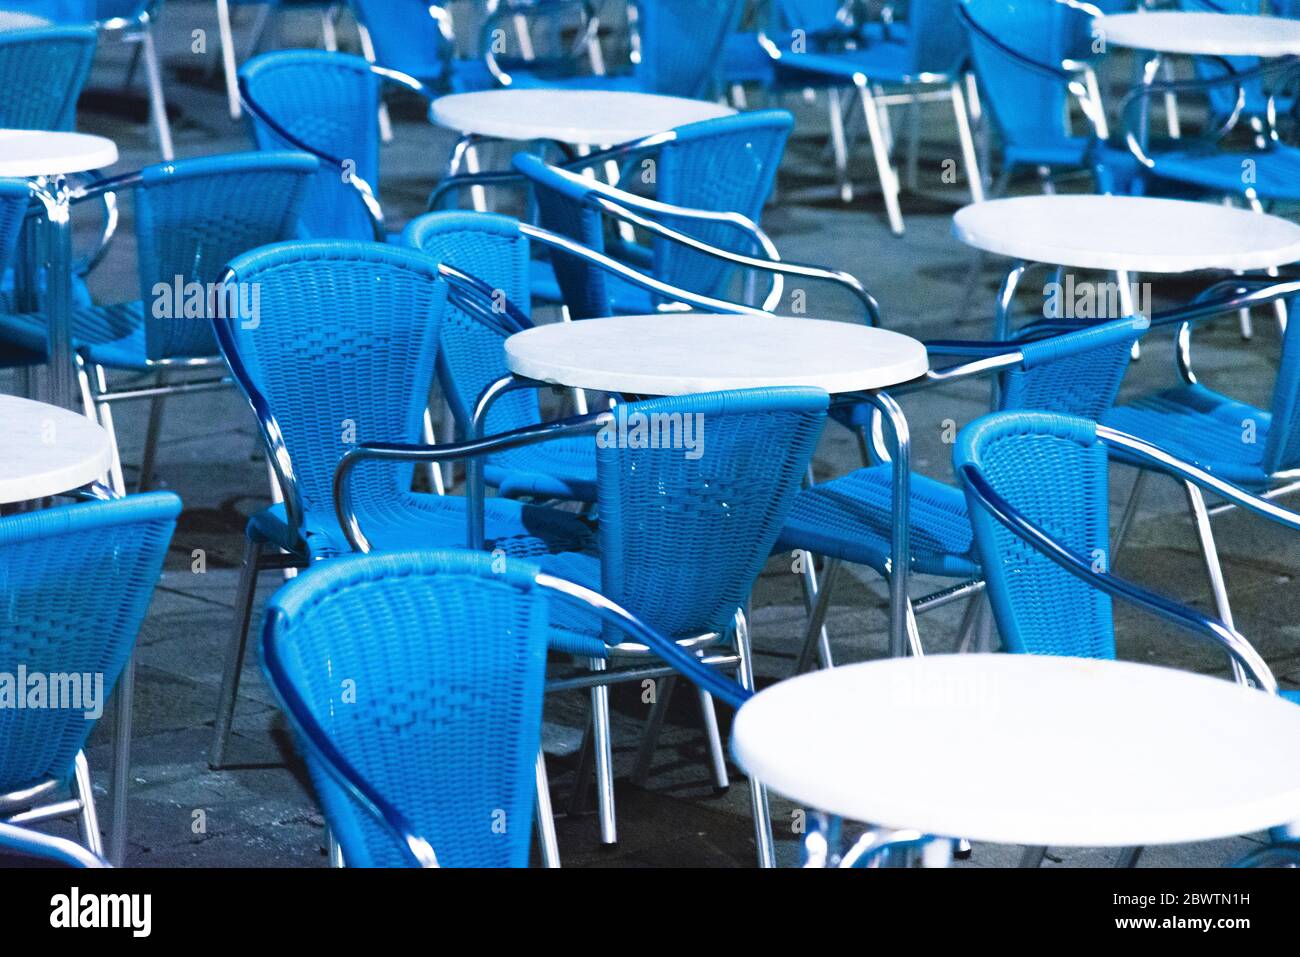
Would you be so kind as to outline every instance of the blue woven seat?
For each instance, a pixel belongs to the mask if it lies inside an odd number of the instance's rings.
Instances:
[[[1161,151],[1154,157],[1156,165],[1148,172],[1153,176],[1190,184],[1216,193],[1240,195],[1249,190],[1266,199],[1292,201],[1300,198],[1300,149],[1280,143],[1265,151],[1243,151],[1221,150],[1212,152],[1180,150]],[[1252,180],[1243,183],[1243,169],[1252,168]]]
[[[423,416],[435,373],[441,324],[448,312],[448,289],[433,258],[413,250],[366,241],[298,241],[271,245],[233,260],[224,279],[229,286],[260,289],[260,312],[254,324],[233,316],[218,317],[215,326],[222,351],[256,415],[286,502],[251,521],[234,629],[229,647],[210,764],[221,766],[238,686],[257,574],[262,567],[277,567],[276,551],[286,549],[293,564],[309,564],[344,550],[347,546],[334,515],[333,476],[340,459],[354,444],[368,442],[416,443],[421,439]],[[375,526],[379,546],[402,548],[464,547],[467,542],[465,499],[412,492],[413,468],[363,468],[356,480],[358,513]],[[536,556],[546,551],[583,550],[591,537],[586,527],[570,514],[504,501],[490,504],[488,533],[494,546],[513,556]]]
[[[4,609],[0,643],[0,673],[15,675],[21,666],[30,674],[84,676],[80,700],[68,699],[58,706],[0,708],[0,797],[39,787],[71,787],[75,806],[64,814],[78,813],[82,842],[95,854],[103,855],[90,778],[82,748],[96,725],[95,704],[102,708],[129,659],[152,596],[182,503],[174,494],[158,493],[111,501],[67,505],[0,518],[0,606]],[[43,792],[33,795],[28,803],[42,808]]]
[[[891,466],[886,464],[860,469],[842,477],[811,487],[799,494],[776,546],[777,551],[800,549],[881,570],[887,567],[891,550]],[[979,575],[973,555],[973,541],[963,496],[958,488],[915,474],[910,481],[911,500],[910,504],[912,569],[924,574],[963,578]]]

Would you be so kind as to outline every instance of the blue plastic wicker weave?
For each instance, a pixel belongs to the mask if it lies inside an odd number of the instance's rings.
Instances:
[[[19,238],[31,196],[30,189],[26,181],[17,179],[0,179],[0,277],[6,276],[13,267],[18,250]],[[0,309],[7,311],[9,306],[7,302],[0,305]]]
[[[548,635],[547,600],[532,588],[536,570],[527,565],[500,567],[489,554],[418,552],[342,558],[313,569],[281,589],[269,604],[263,641],[265,670],[274,688],[293,687],[325,734],[359,775],[404,815],[416,833],[429,841],[443,867],[525,867],[528,861]],[[335,779],[313,749],[305,748],[308,767],[332,831],[350,866],[397,866],[407,861],[393,840]]]
[[[426,0],[348,0],[348,5],[358,22],[366,28],[373,43],[377,65],[409,75],[431,89],[443,89],[453,92],[465,92],[493,87],[494,81],[481,58],[461,59],[456,57],[453,39],[443,33]]]
[[[480,279],[527,317],[529,310],[529,244],[514,219],[490,213],[447,212],[426,214],[412,221],[402,235],[402,243]],[[562,439],[493,455],[485,464],[485,480],[509,497],[569,498],[585,501],[595,500],[595,445],[585,437]],[[463,439],[467,435],[475,404],[489,385],[509,374],[503,350],[505,335],[450,302],[443,319],[438,364],[439,380]],[[538,423],[541,418],[535,391],[517,391],[503,395],[491,409],[483,434],[493,435]]]
[[[1112,405],[1129,362],[1132,344],[1146,331],[1149,322],[1142,318],[1115,321],[1046,339],[1006,346],[1021,351],[1023,361],[1002,375],[1002,409],[1034,409],[1097,419]],[[885,575],[891,551],[892,507],[892,467],[887,463],[864,468],[800,492],[777,546],[779,550],[801,549],[871,567]],[[956,487],[914,473],[910,479],[912,568],[918,572],[945,577],[968,577],[980,574],[963,493]]]
[[[599,573],[599,591],[669,638],[680,639],[707,633],[729,634],[736,610],[744,605],[783,525],[824,426],[828,398],[823,391],[804,388],[774,388],[669,397],[626,405],[618,412],[627,440],[597,439],[600,558],[586,564],[570,555],[541,565],[593,588]],[[660,447],[636,447],[638,422],[643,436],[676,434],[681,440],[660,442]],[[604,640],[617,645],[624,637],[606,632]],[[581,631],[593,627],[587,618]]]
[[[16,675],[20,666],[29,674],[103,675],[102,706],[130,655],[153,592],[182,503],[171,493],[155,493],[111,501],[64,506],[0,518],[0,673]],[[0,709],[0,793],[8,793],[50,780],[67,781],[74,761],[96,723],[74,706]]]
[[[218,281],[226,263],[236,254],[293,236],[305,187],[320,165],[313,157],[300,153],[241,153],[162,163],[143,169],[133,193],[139,300],[77,308],[72,321],[75,344],[92,362],[112,368],[145,369],[150,360],[214,356],[218,352],[208,317],[208,285]],[[0,320],[0,337],[43,358],[47,334],[42,316],[31,315]],[[206,290],[197,299],[200,314],[183,313],[195,282]]]
[[[77,101],[89,74],[97,42],[97,32],[93,26],[52,26],[41,28],[0,32],[0,128],[69,131],[75,126]]]
[[[312,238],[375,239],[373,222],[368,209],[344,173],[358,177],[377,190],[379,180],[379,139],[377,119],[381,81],[364,59],[344,53],[291,49],[263,54],[246,63],[239,72],[242,91],[254,107],[322,159],[321,169],[313,180],[301,213],[303,234]],[[248,123],[258,149],[274,151],[297,148],[250,108]]]
[[[1114,408],[1102,420],[1107,425],[1149,441],[1227,481],[1250,488],[1267,488],[1274,474],[1300,467],[1300,331],[1290,322],[1285,333],[1269,408],[1261,409],[1194,383],[1151,394]],[[1288,301],[1293,309],[1300,304],[1298,299]]]
[[[420,443],[423,417],[434,375],[440,325],[448,292],[433,260],[419,252],[382,244],[347,241],[298,241],[272,245],[232,261],[233,282],[261,289],[258,321],[220,320],[218,338],[243,390],[263,401],[274,416],[292,466],[294,484],[285,494],[295,501],[303,526],[291,527],[281,505],[253,517],[250,535],[311,558],[350,551],[333,512],[332,479],[339,460],[352,444],[368,442]],[[465,499],[411,492],[412,468],[370,464],[357,469],[353,486],[355,503],[372,542],[379,548],[464,546],[466,539]],[[492,499],[487,510],[488,548],[535,556],[556,548],[584,548],[589,537],[584,524],[561,512]]]
[[[989,415],[962,429],[953,453],[956,467],[974,466],[1001,496],[1029,519],[1078,554],[1092,559],[1100,570],[1108,568],[1109,540],[1108,456],[1105,447],[1096,439],[1095,425],[1084,419],[1040,413],[1017,412]],[[1000,524],[971,496],[971,519],[992,608],[1006,649],[1013,652],[1113,659],[1115,653],[1111,599],[1066,571]]]
[[[793,120],[788,112],[771,109],[681,126],[649,155],[628,163],[629,178],[640,185],[645,170],[650,168],[657,200],[697,210],[737,212],[757,223],[772,188]],[[606,251],[602,215],[590,205],[587,189],[557,175],[536,157],[518,153],[513,165],[533,183],[542,226],[594,250]],[[620,313],[651,312],[657,302],[647,294],[612,280],[607,273],[571,257],[553,254],[553,266],[561,294],[573,318],[591,318]],[[700,295],[722,296],[735,271],[727,264],[657,237],[643,256],[655,278]],[[751,239],[732,227],[664,216],[660,222],[717,247],[752,255]],[[621,250],[608,250],[617,257]]]

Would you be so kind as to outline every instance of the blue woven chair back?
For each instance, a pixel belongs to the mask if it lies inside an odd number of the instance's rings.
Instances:
[[[1007,50],[1056,69],[1067,56],[1086,56],[1086,47],[1080,50],[1080,41],[1091,27],[1085,14],[1050,0],[960,0],[962,10],[975,26],[966,25],[973,64],[984,99],[1006,147],[1070,148],[1066,123],[1068,90],[1065,81],[1042,73],[1016,61]]]
[[[504,569],[488,554],[427,551],[344,557],[315,567],[281,589],[269,604],[264,642],[277,653],[263,656],[274,688],[292,687],[324,734],[354,771],[406,818],[415,834],[429,841],[442,867],[524,867],[528,862],[549,626],[547,598],[532,588],[535,567],[509,561]],[[311,747],[305,749],[308,767],[331,829],[350,866],[397,866],[406,862],[392,838],[336,779]]]
[[[467,212],[433,212],[416,218],[403,231],[402,243],[430,255],[434,260],[462,270],[484,282],[527,317],[529,310],[529,242],[520,232],[517,221],[499,214]],[[469,425],[478,400],[488,386],[510,373],[504,355],[505,330],[489,327],[474,315],[449,302],[442,321],[437,376],[457,424]],[[537,393],[529,389],[504,394],[490,410],[483,434],[492,435],[540,422]]]
[[[97,42],[97,30],[92,26],[51,26],[39,28],[0,32],[0,128],[54,131],[70,131],[75,127],[77,102],[89,74]]]
[[[778,35],[773,38],[781,47],[789,47],[793,39],[791,35],[794,31],[802,31],[809,44],[808,49],[812,49],[811,35],[833,30],[844,25],[837,15],[844,6],[843,0],[773,0],[772,20]]]
[[[146,348],[148,359],[217,355],[218,351],[207,309],[200,315],[179,315],[176,306],[186,304],[188,284],[216,284],[230,259],[257,247],[293,238],[297,227],[299,206],[320,163],[312,156],[301,153],[243,153],[163,163],[143,169],[134,195],[138,269],[141,296],[145,304]],[[163,298],[172,306],[167,309],[155,308]]]
[[[0,276],[5,276],[13,266],[18,249],[19,237],[31,195],[28,184],[25,180],[11,179],[0,179]]]
[[[1084,419],[1039,412],[999,412],[978,419],[960,432],[953,455],[956,468],[973,464],[997,493],[1035,524],[1103,571],[1109,568],[1108,517],[1108,455],[1095,436],[1095,424]],[[1005,647],[1012,652],[1099,658],[1115,657],[1111,598],[1061,568],[1002,525],[968,493],[970,515],[987,591]]]
[[[428,0],[349,0],[349,5],[358,22],[366,27],[374,45],[376,64],[403,73],[425,82],[435,82],[441,79],[452,51],[447,39],[430,13]]]
[[[1262,463],[1267,474],[1300,467],[1300,330],[1295,329],[1296,323],[1288,323],[1283,339],[1282,350],[1271,401],[1267,443]],[[1288,303],[1290,309],[1300,308],[1300,300],[1292,298]],[[1249,424],[1241,423],[1244,436]]]
[[[42,18],[56,24],[86,24],[95,20],[95,0],[5,0],[2,10],[22,13]]]
[[[647,92],[693,98],[706,98],[713,92],[721,62],[721,51],[727,32],[735,17],[738,0],[637,0],[641,58],[636,70],[639,88]]]
[[[12,700],[0,707],[0,793],[10,793],[51,779],[63,781],[71,776],[73,760],[95,725],[93,712],[103,707],[131,653],[150,601],[182,504],[172,493],[152,493],[111,501],[68,505],[0,518],[0,673],[16,677],[25,670],[26,686],[9,689],[28,696],[22,709]],[[40,678],[48,696],[41,705],[32,698]]]
[[[668,397],[630,404],[619,408],[620,435],[597,436],[598,499],[603,593],[670,638],[681,638],[707,631],[728,632],[736,609],[743,606],[781,530],[815,449],[826,417],[828,397],[822,390],[785,387]]]
[[[339,459],[354,444],[364,442],[418,442],[434,374],[440,321],[447,290],[429,257],[399,247],[355,241],[296,241],[272,245],[236,258],[230,265],[239,295],[258,290],[258,313],[253,321],[232,317],[223,323],[230,339],[221,343],[243,389],[260,395],[277,421],[297,479],[303,509],[333,519],[332,478]],[[411,486],[412,469],[386,466],[357,468],[352,485],[358,509],[390,503]]]
[[[354,173],[377,191],[379,179],[379,140],[377,116],[381,81],[364,59],[347,54],[312,50],[275,51],[256,57],[240,69],[245,96],[274,123],[314,152],[337,162],[324,162],[312,183],[301,211],[302,232],[306,237],[374,240],[373,222],[356,189],[345,177]],[[258,149],[276,151],[297,148],[251,110],[247,112],[252,135]]]
[[[956,0],[911,0],[906,6],[906,31],[900,31],[900,36],[887,42],[906,46],[907,71],[913,75],[922,72],[952,73],[966,56],[966,41],[955,15]],[[817,43],[819,36],[841,34],[849,24],[837,16],[845,5],[841,0],[776,0],[774,21],[777,25],[776,43],[785,48],[791,47],[799,31],[806,52],[814,52],[826,45]]]
[[[677,205],[716,212],[738,212],[757,222],[771,190],[793,121],[786,111],[759,111],[682,126],[666,141],[627,165],[630,189],[653,186],[657,199]],[[517,153],[513,165],[532,181],[543,226],[597,251],[605,250],[603,215],[587,203],[588,187],[559,177],[538,158]],[[721,295],[735,270],[719,260],[696,253],[675,242],[652,240],[652,261],[655,278],[702,295]],[[608,274],[573,257],[554,254],[555,273],[572,316],[581,319],[611,314]],[[755,252],[747,238],[735,228],[666,216],[660,222],[722,248],[747,253]]]
[[[137,20],[151,5],[154,0],[92,0],[90,6],[94,19],[101,21],[116,19]]]
[[[1098,420],[1112,407],[1131,359],[1132,346],[1149,328],[1149,320],[1139,317],[1114,321],[1018,346],[1024,358],[1021,367],[1002,375],[1002,410],[1022,409],[1046,411]]]

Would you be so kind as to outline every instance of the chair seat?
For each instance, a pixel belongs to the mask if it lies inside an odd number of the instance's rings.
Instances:
[[[648,291],[623,280],[612,274],[604,276],[615,313],[626,315],[642,315],[655,312],[655,307]],[[559,304],[563,302],[563,296],[550,261],[533,259],[530,263],[530,292],[534,301],[550,304]]]
[[[765,85],[771,82],[774,71],[774,62],[759,42],[757,33],[739,32],[730,32],[725,39],[722,54],[722,75],[724,82],[729,84],[750,82]]]
[[[109,368],[142,371],[149,368],[142,301],[135,300],[116,304],[76,306],[73,315],[73,345],[95,363]],[[31,354],[42,364],[47,354],[47,327],[45,317],[40,314],[0,313],[0,341]],[[200,322],[204,320],[189,319],[184,321]]]
[[[865,468],[799,492],[775,549],[781,551],[800,549],[868,566],[883,574],[890,556],[892,531],[892,465],[886,464]],[[959,489],[914,473],[911,478],[910,516],[912,567],[917,572],[948,577],[973,577],[979,574],[964,495]]]
[[[508,498],[554,498],[592,503],[596,497],[595,444],[589,436],[567,437],[498,454],[489,459],[484,468],[484,475],[487,483],[498,488],[501,495]]]
[[[1300,689],[1296,689],[1294,690],[1280,690],[1279,694],[1283,698],[1293,703],[1300,704]]]
[[[1300,200],[1300,149],[1284,145],[1277,145],[1266,151],[1225,151],[1206,154],[1188,151],[1173,151],[1154,155],[1155,166],[1150,172],[1155,176],[1193,184],[1217,192],[1236,195],[1252,189],[1263,199]],[[1243,178],[1243,170],[1250,169],[1253,165],[1253,181]]]
[[[1268,413],[1215,392],[1200,385],[1190,385],[1160,392],[1114,408],[1103,419],[1104,424],[1153,443],[1172,455],[1195,464],[1221,479],[1246,486],[1259,487],[1267,484],[1268,478],[1263,463],[1271,417]],[[1255,442],[1243,442],[1243,421],[1256,422]],[[1122,451],[1116,449],[1113,454],[1122,459]]]
[[[379,505],[362,506],[357,515],[364,533],[375,550],[466,547],[466,499],[461,496],[444,496],[410,492]],[[589,525],[572,514],[553,509],[493,497],[485,503],[485,550],[501,550],[509,557],[534,558],[560,552],[582,552],[593,547],[594,535]],[[308,560],[330,557],[352,551],[332,511],[309,510],[304,520]],[[274,505],[251,516],[247,531],[250,540],[301,553],[282,504]]]

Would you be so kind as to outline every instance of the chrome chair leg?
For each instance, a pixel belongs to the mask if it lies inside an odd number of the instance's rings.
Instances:
[[[152,480],[155,464],[157,447],[161,431],[165,397],[157,396],[150,400],[149,416],[139,478],[137,484],[137,492],[142,492],[152,487]],[[165,374],[159,373],[156,378],[155,385],[161,388],[165,383]]]
[[[952,83],[950,88],[952,103],[959,135],[959,139],[972,202],[982,202],[984,198],[983,180],[980,171],[970,124],[970,119],[962,89],[962,82],[959,80]]]
[[[130,774],[130,750],[131,746],[135,673],[134,653],[128,660],[120,676],[116,691],[116,716],[114,736],[112,776],[112,807],[108,848],[110,864],[121,866],[125,859],[127,839],[127,805]]]
[[[805,552],[805,598],[812,596],[813,600],[809,609],[809,620],[806,628],[803,646],[796,664],[796,675],[804,673],[811,666],[814,650],[819,654],[823,667],[832,667],[828,635],[824,623],[829,607],[830,598],[842,563],[839,559],[832,558],[827,560],[819,588],[814,570],[812,570],[813,554]]]
[[[1122,849],[1116,859],[1113,867],[1120,868],[1135,868],[1144,849],[1143,847],[1131,847]]]
[[[140,43],[143,50],[151,113],[161,157],[164,161],[171,161],[174,157],[172,134],[166,105],[160,64],[156,48],[151,24],[146,22],[140,35]]]
[[[891,160],[878,106],[869,84],[863,79],[858,84],[858,92],[862,102],[864,116],[882,190],[891,231],[897,236],[903,235],[904,230],[899,196],[900,188]]]
[[[750,774],[751,806],[755,829],[758,864],[762,869],[775,867],[774,843],[770,807],[766,788]],[[746,616],[739,610],[736,615],[735,641],[739,662],[737,677],[741,685],[748,690],[754,690],[756,686],[751,645]]]
[[[729,780],[726,762],[725,750],[721,739],[714,700],[708,692],[697,689],[699,702],[709,749],[715,793],[725,793],[729,788]]]
[[[1023,868],[1036,868],[1041,867],[1042,863],[1045,858],[1047,850],[1047,846],[1025,846],[1019,866]]]
[[[236,57],[229,4],[229,0],[216,0],[222,62],[230,115],[233,120],[241,119],[242,111],[239,98],[237,75]]]
[[[578,816],[584,812],[586,805],[586,799],[593,769],[593,730],[592,709],[589,707],[575,769],[574,778],[566,813],[570,816]]]
[[[94,365],[91,370],[90,386],[92,398],[100,424],[108,434],[110,445],[110,484],[114,492],[119,495],[125,495],[126,491],[121,462],[120,452],[112,415],[111,403],[101,400],[101,396],[108,391],[104,366]]]
[[[593,742],[595,757],[601,840],[604,845],[617,844],[612,745],[608,686],[603,684],[591,688]],[[606,671],[606,662],[601,659],[589,659],[589,665],[593,671]]]
[[[1184,487],[1193,518],[1218,616],[1229,628],[1235,628],[1232,612],[1220,560],[1203,494],[1199,486],[1191,482],[1185,482]],[[1233,658],[1232,665],[1235,678],[1239,683],[1246,683],[1245,673],[1239,663]]]
[[[74,795],[80,803],[78,822],[82,842],[90,851],[102,857],[104,853],[103,843],[99,827],[94,799],[92,782],[86,757],[83,751],[79,751],[74,759],[74,772],[73,783]]]
[[[551,801],[544,752],[539,746],[535,767],[536,791],[535,810],[541,861],[544,868],[560,868],[560,861],[554,816]]]
[[[341,869],[346,866],[341,846],[333,834],[332,829],[327,824],[325,829],[328,863],[330,868]]]
[[[1112,569],[1117,566],[1120,553],[1138,511],[1141,497],[1148,475],[1147,470],[1138,470],[1127,502],[1116,531],[1114,543],[1112,549],[1111,563]]]
[[[980,606],[984,600],[981,593],[974,593],[968,600],[958,630],[958,637],[957,654],[963,654],[970,652],[976,631]]]
[[[828,92],[828,109],[831,131],[831,142],[833,150],[838,191],[842,202],[847,203],[853,201],[854,191],[849,169],[847,140],[845,132],[840,90],[832,87]]]
[[[655,750],[676,684],[676,675],[669,675],[657,680],[655,700],[647,717],[631,780],[638,786],[642,786],[648,774]]]
[[[256,590],[257,579],[263,550],[263,544],[249,540],[247,544],[236,597],[234,630],[228,643],[216,713],[213,741],[208,764],[214,770],[224,767],[224,757],[234,713]]]

